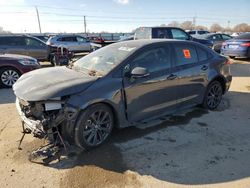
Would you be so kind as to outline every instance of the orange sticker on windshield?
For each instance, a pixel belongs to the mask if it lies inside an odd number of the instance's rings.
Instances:
[[[190,50],[188,49],[183,49],[183,53],[185,58],[191,58]]]

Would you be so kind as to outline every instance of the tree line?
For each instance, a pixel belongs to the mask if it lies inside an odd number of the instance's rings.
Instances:
[[[179,27],[185,30],[207,30],[211,32],[226,32],[230,33],[235,32],[250,32],[250,25],[246,23],[242,23],[238,24],[233,27],[222,27],[220,24],[216,23],[212,24],[209,28],[205,26],[201,25],[196,25],[191,21],[185,21],[181,23],[180,23],[176,21],[172,21],[172,22],[166,25],[167,24],[163,24],[160,26],[168,26],[175,27]]]

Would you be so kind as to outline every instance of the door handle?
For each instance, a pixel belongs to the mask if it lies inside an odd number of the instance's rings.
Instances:
[[[205,71],[209,68],[208,67],[207,65],[203,65],[201,68],[201,70]]]
[[[173,80],[177,78],[177,75],[171,74],[167,77],[167,80]]]

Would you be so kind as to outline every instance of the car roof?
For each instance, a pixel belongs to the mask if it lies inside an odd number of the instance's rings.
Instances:
[[[170,28],[179,29],[183,30],[183,29],[179,27],[165,26],[155,26],[149,27],[151,26],[144,26],[146,27],[142,26],[144,27],[140,27],[136,29],[145,28],[167,28],[172,29]]]
[[[130,46],[139,47],[148,46],[146,45],[161,43],[178,43],[193,44],[197,44],[196,42],[183,40],[171,39],[141,39],[139,40],[134,40],[124,41],[116,43],[114,43],[114,45],[117,44],[121,44]]]
[[[52,36],[54,37],[68,37],[81,36],[80,34],[58,34],[56,35]]]

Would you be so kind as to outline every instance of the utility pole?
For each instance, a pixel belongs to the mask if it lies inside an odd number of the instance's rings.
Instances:
[[[86,16],[84,16],[84,31],[86,35],[87,33],[86,26],[87,28],[86,20]]]
[[[197,16],[194,16],[193,19],[193,24],[194,30],[196,25],[196,20]]]
[[[39,13],[37,7],[35,7],[38,21],[39,26],[39,30],[41,34],[41,26],[40,22]]]

